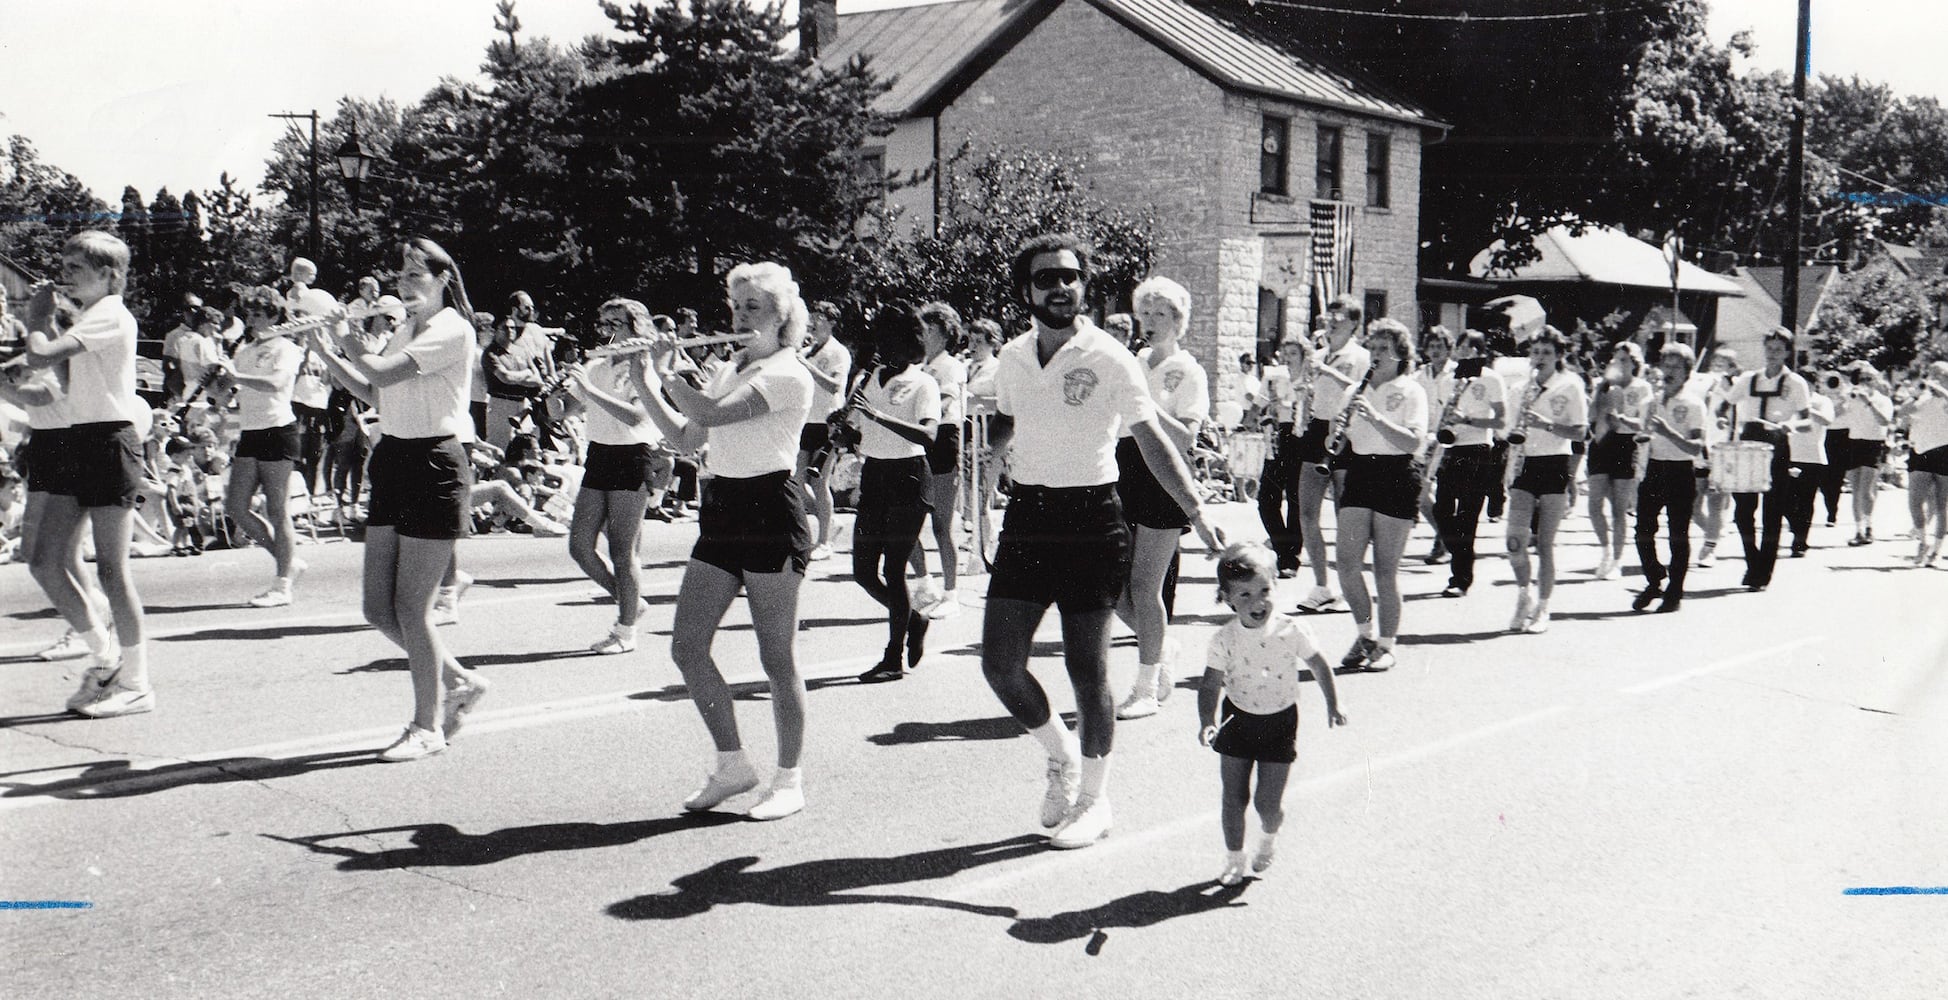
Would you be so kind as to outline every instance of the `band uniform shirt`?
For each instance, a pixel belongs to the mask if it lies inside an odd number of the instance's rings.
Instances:
[[[232,363],[237,373],[270,380],[276,388],[267,389],[258,385],[239,382],[237,397],[239,426],[246,431],[261,430],[282,427],[295,421],[292,403],[296,377],[306,351],[284,336],[275,336],[247,343],[239,349]]]
[[[404,439],[419,439],[451,436],[465,440],[473,433],[469,401],[469,369],[474,359],[474,325],[449,306],[431,316],[416,337],[407,338],[404,326],[395,331],[384,348],[384,357],[407,356],[413,361],[418,374],[388,386],[374,386],[379,429],[385,436]]]
[[[1146,384],[1156,410],[1167,414],[1182,423],[1209,423],[1210,399],[1207,379],[1204,370],[1188,352],[1180,349],[1153,367],[1149,362],[1151,351],[1146,347],[1136,355],[1146,378]],[[1129,429],[1126,425],[1122,436],[1129,436]]]
[[[929,420],[938,422],[941,418],[941,394],[938,384],[922,365],[909,365],[882,384],[876,376],[869,376],[862,398],[866,405],[883,414],[906,423],[919,424]],[[886,460],[917,458],[926,455],[926,447],[902,437],[874,420],[859,416],[860,453],[863,458]]]
[[[1726,398],[1733,408],[1732,437],[1737,438],[1745,423],[1756,420],[1784,423],[1794,419],[1809,407],[1810,389],[1803,377],[1789,369],[1782,369],[1778,377],[1769,379],[1760,371],[1746,373],[1735,378]]]
[[[1426,436],[1428,425],[1428,399],[1421,381],[1412,373],[1400,375],[1379,386],[1370,386],[1364,394],[1370,406],[1380,417],[1413,430],[1417,442]],[[1348,420],[1346,428],[1347,444],[1353,453],[1367,456],[1412,454],[1418,448],[1403,448],[1367,420],[1355,417]]]
[[[852,359],[849,350],[835,337],[828,337],[824,343],[806,355],[804,363],[807,368],[817,371],[834,380],[842,389],[826,390],[814,379],[811,402],[807,423],[821,423],[840,407],[840,396],[851,369]]]
[[[67,394],[70,425],[125,422],[138,425],[150,416],[149,408],[136,393],[136,358],[137,323],[119,295],[107,295],[81,312],[68,332],[82,344],[82,351],[68,358]]]
[[[1353,380],[1351,384],[1343,385],[1337,380],[1322,373],[1313,377],[1310,399],[1310,412],[1301,416],[1307,421],[1336,419],[1343,410],[1349,397],[1371,365],[1370,354],[1355,338],[1327,357],[1325,365]],[[1306,395],[1303,388],[1296,388],[1297,394],[1302,401]]]
[[[1247,629],[1234,618],[1220,626],[1209,642],[1206,665],[1224,675],[1224,696],[1239,709],[1257,715],[1275,714],[1295,705],[1300,697],[1299,669],[1302,662],[1319,653],[1314,636],[1306,625],[1286,615],[1274,613],[1258,629]]]
[[[1537,411],[1550,424],[1580,427],[1588,426],[1589,418],[1588,402],[1582,379],[1569,371],[1556,371],[1543,384],[1543,390],[1526,409]],[[1527,420],[1526,441],[1520,448],[1525,456],[1569,455],[1573,452],[1571,439],[1542,429],[1534,419]],[[1511,413],[1511,427],[1521,425],[1523,421],[1522,411]],[[1526,400],[1535,390],[1536,383],[1532,380],[1524,388],[1522,399]]]
[[[1910,410],[1909,442],[1914,454],[1921,455],[1948,444],[1948,399],[1938,394],[1929,393]]]
[[[585,402],[585,423],[587,438],[590,443],[615,446],[644,445],[654,446],[663,441],[654,424],[646,414],[636,424],[625,423],[598,402]],[[597,358],[585,366],[585,376],[592,387],[625,402],[640,405],[639,395],[629,376],[629,363],[627,359]]]
[[[938,385],[941,403],[940,424],[947,427],[958,427],[963,419],[962,395],[968,380],[966,365],[950,352],[942,351],[926,362],[925,369]]]
[[[1667,399],[1660,393],[1652,406],[1652,415],[1663,419],[1682,437],[1690,437],[1692,431],[1704,432],[1707,422],[1707,406],[1703,399],[1687,386]],[[1651,438],[1648,448],[1648,458],[1652,461],[1672,461],[1693,462],[1700,456],[1685,452],[1661,433],[1650,431]],[[1701,435],[1698,440],[1701,445],[1704,439]]]
[[[1012,478],[1018,483],[1055,488],[1097,486],[1116,482],[1120,476],[1114,452],[1123,427],[1152,419],[1154,408],[1143,373],[1134,355],[1088,320],[1078,316],[1074,332],[1043,366],[1036,351],[1040,325],[1006,343],[1001,352],[996,378],[998,412],[1014,417],[1014,437],[1009,459]]]
[[[747,364],[741,369],[729,362],[715,371],[704,393],[720,401],[747,384],[767,403],[767,412],[755,418],[709,427],[703,466],[710,474],[732,478],[752,478],[795,468],[799,437],[811,405],[812,377],[795,351],[780,350]]]
[[[1495,404],[1502,404],[1506,411],[1506,384],[1501,375],[1491,367],[1484,366],[1481,375],[1469,383],[1461,392],[1461,398],[1454,409],[1456,421],[1451,428],[1455,438],[1453,447],[1492,445],[1495,428],[1491,426],[1474,426],[1461,423],[1464,419],[1493,420],[1495,415]]]
[[[1882,417],[1891,418],[1893,414],[1893,406],[1890,398],[1871,387],[1859,387],[1863,394],[1846,398],[1842,410],[1842,417],[1849,437],[1855,440],[1883,441],[1887,439],[1889,425],[1876,418],[1876,414]]]

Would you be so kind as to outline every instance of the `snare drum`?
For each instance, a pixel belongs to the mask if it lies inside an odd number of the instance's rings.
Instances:
[[[1261,432],[1235,432],[1228,438],[1226,446],[1226,461],[1231,474],[1236,479],[1255,480],[1260,478],[1267,453],[1266,435]]]
[[[1772,483],[1772,468],[1776,446],[1770,442],[1752,441],[1738,441],[1715,445],[1711,451],[1710,485],[1713,490],[1723,493],[1764,493],[1770,490]]]

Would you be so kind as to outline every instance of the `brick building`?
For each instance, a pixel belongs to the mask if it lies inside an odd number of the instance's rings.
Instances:
[[[1313,201],[1339,201],[1353,206],[1353,292],[1367,299],[1370,316],[1388,315],[1415,326],[1421,144],[1444,128],[1411,103],[1254,32],[1249,25],[1181,0],[956,0],[928,6],[839,14],[828,3],[806,2],[807,24],[821,61],[836,64],[862,52],[893,86],[878,102],[899,124],[873,153],[898,173],[932,167],[962,145],[1063,150],[1084,157],[1093,191],[1105,200],[1155,208],[1160,220],[1158,272],[1181,281],[1195,297],[1187,346],[1217,378],[1216,396],[1227,399],[1237,356],[1309,320]],[[930,226],[942,199],[939,181],[889,193],[911,219]]]

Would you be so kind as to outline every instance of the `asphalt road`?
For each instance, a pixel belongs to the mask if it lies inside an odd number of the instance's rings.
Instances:
[[[463,561],[480,578],[447,640],[496,687],[447,754],[398,766],[373,760],[411,711],[403,660],[357,616],[359,546],[333,541],[303,549],[312,567],[292,608],[239,608],[269,577],[268,556],[247,551],[139,561],[160,709],[151,715],[93,722],[57,714],[79,666],[26,659],[61,630],[21,566],[0,569],[0,899],[84,903],[86,908],[3,911],[6,997],[1290,996],[1439,998],[1943,996],[1948,895],[1859,890],[1947,889],[1948,572],[1903,568],[1909,542],[1845,548],[1844,527],[1821,532],[1810,558],[1783,561],[1771,592],[1742,593],[1736,555],[1696,574],[1681,614],[1633,616],[1634,559],[1622,581],[1591,581],[1595,550],[1580,514],[1567,533],[1553,629],[1544,636],[1501,635],[1515,594],[1502,561],[1485,561],[1472,596],[1439,599],[1446,569],[1411,564],[1401,664],[1390,673],[1339,678],[1348,728],[1328,731],[1317,692],[1309,689],[1279,862],[1260,879],[1220,889],[1217,758],[1197,745],[1192,677],[1156,717],[1118,726],[1112,837],[1082,852],[1050,852],[1040,836],[1041,755],[990,695],[977,668],[982,577],[969,580],[967,613],[936,624],[926,662],[902,683],[853,684],[884,643],[881,619],[838,560],[816,563],[804,593],[799,661],[812,682],[806,813],[764,825],[724,813],[686,817],[679,806],[709,762],[709,744],[666,653],[669,609],[694,527],[648,524],[649,632],[634,655],[583,656],[611,619],[557,542],[499,535],[464,543]],[[1179,623],[1196,654],[1220,617],[1208,561],[1187,555]],[[736,680],[760,678],[741,603],[718,641],[719,664]],[[769,760],[772,729],[761,683],[740,687],[739,715],[755,761]],[[1051,615],[1034,668],[1058,705],[1071,705]],[[1310,620],[1333,659],[1354,636],[1343,613]],[[1126,690],[1136,657],[1126,637],[1111,658],[1117,691]],[[1234,534],[1256,534],[1250,508],[1224,509]],[[1284,607],[1303,594],[1304,577],[1282,584]],[[1884,533],[1906,517],[1890,502]]]

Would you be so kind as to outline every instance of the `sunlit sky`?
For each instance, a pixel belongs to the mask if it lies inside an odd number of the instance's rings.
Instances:
[[[254,189],[273,141],[287,127],[268,113],[317,109],[329,117],[341,95],[414,102],[443,75],[474,76],[494,32],[492,0],[0,0],[0,135],[17,132],[30,138],[46,160],[75,174],[112,205],[128,183],[150,198],[163,185],[176,194],[213,187],[224,170]],[[1948,30],[1948,6],[1931,0],[1815,0],[1813,70],[1880,80],[1901,93],[1928,94],[1948,102],[1948,62],[1939,51]],[[1710,29],[1720,42],[1742,28],[1754,32],[1757,68],[1791,68],[1796,0],[1713,0]],[[517,9],[526,34],[570,42],[612,27],[594,0],[521,0]],[[841,12],[904,5],[907,0],[840,0]],[[1495,0],[1481,0],[1480,14],[1495,13]]]

